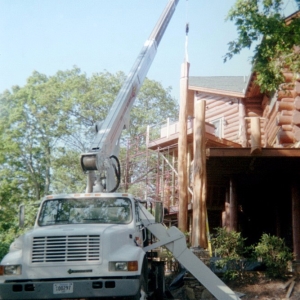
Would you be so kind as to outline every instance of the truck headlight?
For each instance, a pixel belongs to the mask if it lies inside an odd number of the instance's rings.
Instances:
[[[22,269],[21,265],[3,265],[1,266],[0,267],[0,275],[21,275],[22,271]]]
[[[114,262],[109,262],[109,271],[138,271],[138,261],[116,261]]]

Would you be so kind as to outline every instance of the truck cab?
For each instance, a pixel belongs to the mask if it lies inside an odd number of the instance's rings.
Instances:
[[[140,299],[141,279],[142,270],[145,259],[145,253],[142,248],[143,244],[143,231],[140,219],[139,202],[129,194],[115,193],[87,193],[83,194],[71,194],[51,195],[44,198],[41,203],[33,229],[15,240],[12,244],[9,253],[2,259],[0,270],[1,299],[86,299],[104,297],[127,297],[131,299]]]

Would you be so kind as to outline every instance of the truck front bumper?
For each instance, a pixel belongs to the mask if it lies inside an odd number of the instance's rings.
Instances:
[[[132,277],[102,278],[78,279],[70,279],[48,280],[35,281],[33,280],[27,281],[23,280],[21,281],[7,282],[0,284],[0,300],[12,300],[55,299],[77,299],[82,298],[86,299],[112,297],[123,297],[136,295],[140,286],[140,281],[137,275]]]

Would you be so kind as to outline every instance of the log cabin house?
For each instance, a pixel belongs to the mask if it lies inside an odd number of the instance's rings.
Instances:
[[[205,204],[198,212],[201,220],[201,210],[205,209],[211,234],[214,228],[223,226],[230,230],[240,231],[248,244],[257,243],[262,234],[266,233],[284,238],[288,246],[293,250],[296,260],[300,260],[300,77],[286,71],[285,76],[284,90],[279,88],[276,93],[269,95],[261,93],[259,87],[255,83],[255,72],[249,76],[187,77],[187,90],[184,103],[179,109],[185,109],[186,139],[187,180],[188,186],[192,189],[191,175],[191,169],[197,154],[194,149],[199,149],[195,140],[195,124],[197,117],[198,102],[205,103],[205,122],[204,139],[206,155],[205,164],[206,171]],[[150,142],[148,148],[166,153],[175,159],[179,159],[182,141],[178,139],[182,133],[179,122],[162,128],[160,138]],[[178,225],[182,199],[178,195],[179,203],[174,202],[172,192],[164,192],[163,199],[167,212],[165,218],[168,223]],[[196,200],[191,191],[187,196],[188,210],[188,230],[195,231],[195,205]],[[197,245],[206,249],[207,244],[200,237],[200,241]]]

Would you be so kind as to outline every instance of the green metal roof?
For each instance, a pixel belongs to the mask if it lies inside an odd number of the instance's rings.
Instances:
[[[227,91],[232,92],[245,93],[248,84],[249,76],[213,76],[209,77],[203,76],[190,76],[189,79],[189,86],[194,86],[196,87],[209,89],[216,90]]]

